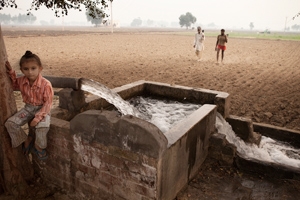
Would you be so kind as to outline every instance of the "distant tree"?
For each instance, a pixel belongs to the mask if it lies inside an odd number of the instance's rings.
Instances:
[[[147,21],[147,25],[150,26],[152,26],[154,23],[154,21],[149,19]]]
[[[213,23],[210,23],[206,26],[212,28],[216,27],[216,24],[212,22]]]
[[[291,27],[292,30],[296,30],[296,31],[300,30],[300,25],[295,24],[292,26]]]
[[[197,20],[196,17],[195,17],[189,12],[188,11],[185,15],[181,15],[179,18],[179,23],[181,27],[185,26],[187,29],[192,25],[190,24],[194,24]]]
[[[159,21],[158,24],[158,26],[163,27],[167,27],[168,26],[168,22],[164,21]]]
[[[42,26],[48,26],[49,24],[50,23],[44,20],[41,20],[40,23]]]
[[[12,22],[16,24],[31,24],[36,21],[37,17],[33,15],[21,14],[20,14],[16,16],[7,15],[3,14],[0,14],[0,18],[1,22],[5,23],[6,24],[10,24],[8,23]]]
[[[28,9],[29,12],[33,10],[38,10],[42,7],[47,7],[45,8],[50,9],[55,12],[55,16],[59,17],[61,16],[68,15],[68,11],[72,9],[75,10],[82,11],[82,7],[80,6],[84,6],[86,10],[90,13],[92,17],[96,17],[101,14],[107,16],[109,15],[105,13],[105,10],[108,6],[108,2],[113,2],[113,0],[54,0],[56,1],[50,0],[30,0],[32,1],[31,6],[32,7]],[[1,10],[5,7],[16,8],[18,7],[16,1],[17,0],[0,0],[0,10]],[[102,6],[99,9],[98,6]]]
[[[131,22],[131,26],[137,27],[135,26],[141,26],[142,24],[142,20],[140,18],[136,18]]]
[[[8,14],[1,14],[0,12],[0,21],[4,23],[5,24],[9,24],[9,23],[11,20],[11,15],[10,14],[6,15]]]
[[[253,22],[249,22],[251,23],[249,25],[251,30],[253,30],[254,26]]]
[[[86,16],[88,21],[95,25],[97,27],[102,23],[103,19],[103,17],[106,17],[102,14],[98,15],[97,13],[95,17],[91,16],[92,15],[88,12],[86,12]]]

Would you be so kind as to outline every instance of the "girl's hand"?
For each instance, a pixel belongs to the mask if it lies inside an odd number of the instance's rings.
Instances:
[[[31,127],[35,127],[38,123],[38,121],[36,121],[35,119],[31,121],[30,125]]]
[[[7,60],[5,64],[7,71],[11,71],[12,69],[10,64]]]

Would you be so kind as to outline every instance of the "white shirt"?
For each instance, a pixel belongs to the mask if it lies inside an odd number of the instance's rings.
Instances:
[[[195,49],[200,51],[204,50],[204,43],[203,43],[205,39],[205,36],[203,32],[199,33],[201,34],[197,33],[195,35],[195,39],[194,41]]]

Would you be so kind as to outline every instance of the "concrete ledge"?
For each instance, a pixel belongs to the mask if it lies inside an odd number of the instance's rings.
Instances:
[[[76,90],[80,89],[79,88],[78,80],[80,79],[68,77],[61,77],[47,76],[43,76],[48,80],[49,80],[54,88],[71,88]]]
[[[253,123],[253,125],[254,131],[258,132],[262,135],[275,139],[280,141],[287,142],[291,145],[297,148],[300,148],[300,131],[279,127],[267,124],[259,123]]]
[[[232,128],[236,135],[240,137],[243,140],[248,143],[253,143],[259,145],[259,144],[261,140],[261,135],[258,134],[253,131],[253,123],[251,119],[230,115],[226,120],[232,127]]]
[[[192,129],[201,121],[206,118],[206,117],[212,113],[215,114],[216,106],[214,105],[208,105],[206,104],[202,106],[197,110],[181,121],[176,125],[166,132],[165,135],[168,141],[168,148],[179,140],[188,132]],[[210,124],[206,124],[205,126],[210,127],[214,127],[215,121],[216,120],[212,120],[211,122],[210,120]],[[210,130],[208,131],[212,132],[215,130]]]
[[[203,105],[206,104],[212,104],[217,105],[217,111],[225,118],[228,116],[229,112],[229,95],[228,93],[211,90],[198,88],[194,88],[183,86],[175,85],[171,85],[163,83],[153,82],[149,81],[145,81],[145,92],[150,94],[151,95],[163,96],[164,98],[168,98],[177,100],[181,101],[185,101],[189,102]]]

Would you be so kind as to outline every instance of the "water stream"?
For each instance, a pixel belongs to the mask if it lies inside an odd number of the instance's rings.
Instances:
[[[114,92],[109,88],[102,84],[95,81],[88,79],[84,79],[82,78],[80,79],[81,83],[81,90],[85,91],[100,97],[104,99],[111,104],[115,106],[122,115],[132,115],[138,117],[140,113],[132,106],[128,102],[121,98],[118,94]]]
[[[200,105],[190,104],[185,104],[174,101],[166,100],[159,100],[147,97],[137,97],[130,100],[130,103],[122,99],[119,95],[100,83],[87,79],[81,79],[81,89],[105,99],[117,108],[122,115],[132,115],[144,119],[157,126],[162,132],[166,132],[168,130],[174,125],[200,107]],[[219,133],[226,135],[226,139],[237,147],[237,150],[243,158],[250,159],[259,160],[263,162],[275,163],[298,168],[300,167],[300,150],[293,147],[288,144],[263,136],[259,145],[245,143],[243,140],[236,136],[229,123],[218,113],[216,120],[216,127]]]
[[[225,134],[228,141],[229,142],[237,147],[237,151],[246,159],[252,159],[259,160],[265,162],[275,163],[283,165],[288,166],[299,168],[300,166],[300,150],[295,148],[288,144],[283,142],[277,141],[271,138],[263,136],[259,145],[245,143],[241,138],[236,136],[231,126],[218,112],[216,120],[216,126],[218,133]]]

